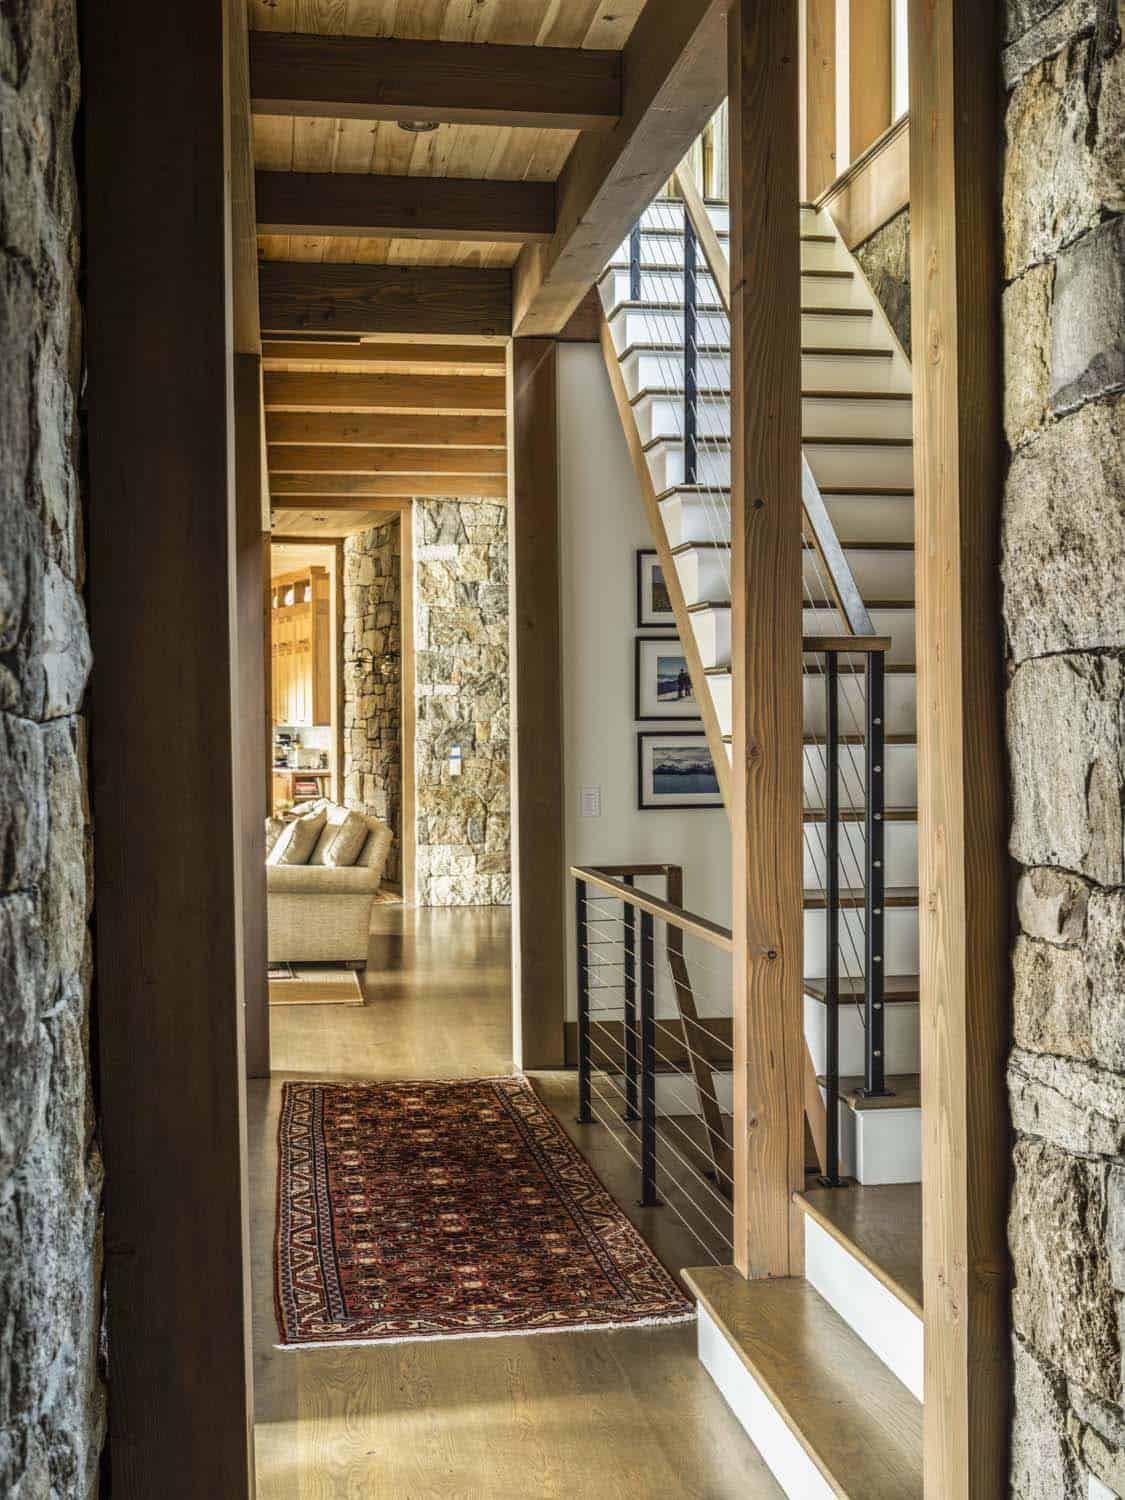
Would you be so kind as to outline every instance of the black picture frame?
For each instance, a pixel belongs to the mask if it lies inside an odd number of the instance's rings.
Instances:
[[[698,701],[694,694],[694,685],[691,685],[691,695],[689,700],[675,700],[690,706],[689,711],[679,712],[665,705],[661,711],[645,712],[642,691],[642,674],[646,645],[657,645],[672,649],[683,657],[685,673],[688,668],[679,635],[653,635],[645,634],[634,637],[634,719],[638,722],[661,723],[669,722],[701,722],[701,713]],[[653,706],[660,711],[661,705],[657,702]]]
[[[637,629],[676,629],[676,621],[670,605],[668,610],[656,612],[646,611],[646,585],[652,569],[656,567],[658,555],[655,549],[637,549],[635,565],[635,623]]]
[[[721,809],[723,805],[722,797],[714,767],[714,762],[707,744],[706,733],[702,730],[686,730],[669,729],[661,731],[640,731],[636,737],[637,811],[689,810],[708,810]],[[702,741],[715,779],[715,792],[703,794],[711,800],[687,801],[658,801],[646,800],[645,768],[645,742],[660,739]]]

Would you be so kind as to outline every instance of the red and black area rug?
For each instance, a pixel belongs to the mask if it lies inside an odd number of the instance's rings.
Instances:
[[[284,1087],[279,1139],[276,1299],[282,1345],[295,1347],[613,1328],[688,1321],[694,1309],[524,1079],[507,1077],[482,1080],[363,1084],[287,1083]]]

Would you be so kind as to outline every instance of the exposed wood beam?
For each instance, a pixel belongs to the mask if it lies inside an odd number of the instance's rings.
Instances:
[[[504,383],[488,377],[463,377],[438,375],[364,374],[270,371],[263,377],[266,411],[325,409],[338,411],[470,414],[504,413],[506,401]]]
[[[401,366],[445,368],[451,371],[462,368],[471,368],[500,377],[505,373],[506,352],[503,345],[472,345],[371,342],[336,343],[317,340],[271,340],[263,342],[263,360],[267,369],[278,362],[347,367],[357,366],[374,369]]]
[[[725,16],[728,0],[647,0],[622,53],[623,96],[620,125],[609,135],[583,134],[575,144],[558,179],[556,195],[557,228],[549,243],[525,246],[515,267],[513,332],[520,335],[554,335],[564,325],[639,216],[672,173],[725,95]]]
[[[450,123],[598,131],[613,130],[621,110],[622,55],[613,51],[257,31],[251,34],[251,103],[255,114],[373,120],[422,119]]]
[[[293,333],[493,336],[509,334],[511,325],[511,273],[505,269],[348,265],[335,263],[263,261],[259,268],[261,327],[264,335]]]
[[[999,48],[999,8],[972,0],[910,0],[909,17],[912,326],[915,351],[913,405],[917,598],[919,875],[925,1387],[924,1420],[925,1494],[935,1500],[982,1500],[1007,1492],[1011,1386],[1010,1273],[1006,1228],[1011,1162],[1005,1064],[1010,1042],[1010,889],[1000,577],[1001,429],[999,161],[1000,105],[994,70]]]
[[[502,475],[506,473],[506,455],[504,449],[332,446],[275,445],[269,448],[269,466],[271,475],[303,473],[341,474],[477,474]]]
[[[318,507],[336,499],[353,506],[356,497],[404,497],[427,496],[434,497],[459,496],[504,498],[507,491],[506,476],[469,476],[436,474],[390,475],[302,475],[278,475],[271,483],[271,501],[275,509],[293,499],[302,508],[308,509],[310,496],[315,496]]]
[[[506,418],[493,416],[402,413],[367,414],[338,412],[302,412],[279,411],[269,413],[266,420],[266,436],[270,444],[300,444],[430,446],[479,448],[504,448],[506,441]]]
[[[464,241],[519,242],[549,239],[554,230],[554,184],[550,182],[383,176],[355,173],[257,172],[256,179],[258,232],[271,235],[362,236]]]

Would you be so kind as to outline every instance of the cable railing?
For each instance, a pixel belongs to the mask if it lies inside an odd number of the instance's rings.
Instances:
[[[711,1261],[729,1261],[733,1248],[730,1086],[733,1062],[730,1015],[732,937],[728,930],[682,908],[682,867],[675,865],[572,867],[575,890],[578,1026],[579,1123],[601,1125],[636,1165],[641,1206],[668,1208]],[[660,898],[636,887],[636,880],[664,879],[667,896]]]

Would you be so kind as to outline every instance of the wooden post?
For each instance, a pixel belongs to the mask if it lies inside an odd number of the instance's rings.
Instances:
[[[83,5],[84,145],[89,467],[89,582],[95,662],[91,695],[91,789],[97,824],[95,949],[101,1129],[106,1168],[105,1266],[113,1384],[109,1439],[115,1500],[199,1500],[200,1496],[247,1497],[253,1492],[252,1400],[249,1389],[243,1024],[233,634],[234,449],[230,213],[223,6],[218,1],[153,11],[136,0]]]
[[[415,757],[417,700],[416,683],[414,621],[414,552],[413,503],[404,506],[400,513],[400,562],[401,800],[400,812],[401,832],[401,877],[404,904],[413,905],[417,898],[416,776]]]
[[[996,8],[968,0],[910,0],[911,190],[918,665],[920,959],[923,1123],[926,1495],[943,1500],[980,1500],[1006,1492],[1009,1391],[1009,1276],[1005,1229],[1010,1162],[1004,1067],[1008,1044],[1009,885],[998,540],[1000,499],[999,330],[999,96],[994,72],[999,49]]]
[[[557,346],[552,339],[513,339],[509,365],[509,506],[510,546],[513,818],[512,839],[514,1042],[517,1065],[526,1068],[563,1066],[564,1058],[565,972],[565,847],[564,843],[557,441]]]
[[[264,775],[261,708],[267,697],[267,672],[261,614],[270,579],[263,566],[267,550],[263,545],[262,521],[261,360],[256,354],[234,355],[235,500],[235,571],[237,695],[236,700],[239,828],[242,855],[240,872],[243,936],[242,945],[247,1077],[268,1077],[270,1071],[267,960],[267,913],[264,856],[264,822],[268,808],[266,788],[271,766],[267,751]]]
[[[750,1277],[798,1274],[803,1264],[801,1233],[790,1195],[804,1184],[802,985],[803,912],[802,837],[801,475],[798,166],[798,0],[735,0],[730,12],[728,41],[731,222],[733,817],[735,1264]]]
[[[807,201],[815,200],[838,176],[836,161],[836,20],[837,0],[804,0],[804,52],[803,184],[800,196]]]

